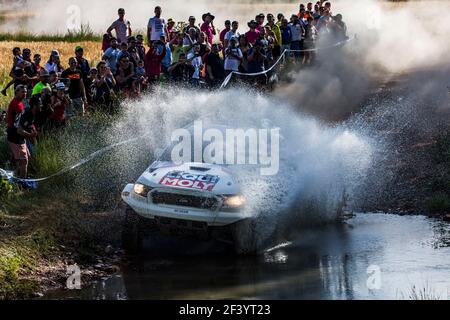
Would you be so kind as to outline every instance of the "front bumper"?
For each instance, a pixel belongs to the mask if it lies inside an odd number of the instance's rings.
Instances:
[[[133,190],[134,184],[128,184],[122,192],[122,199],[127,204],[138,214],[143,217],[148,219],[163,218],[176,219],[206,223],[208,227],[220,227],[229,225],[248,218],[244,212],[224,212],[220,211],[220,205],[216,211],[197,208],[158,204],[154,204],[147,198],[135,194]],[[196,195],[196,193],[182,190],[176,190],[176,192],[192,195]],[[161,188],[157,190],[162,190],[167,192],[174,191],[174,189],[166,188]]]

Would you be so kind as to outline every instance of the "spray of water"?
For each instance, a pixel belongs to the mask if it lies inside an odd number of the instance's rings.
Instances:
[[[242,238],[251,233],[257,236],[251,240],[253,244],[261,245],[276,232],[286,233],[311,223],[328,222],[335,219],[344,191],[351,197],[358,188],[371,164],[372,149],[370,140],[351,129],[340,126],[331,127],[312,118],[298,113],[291,106],[276,99],[246,90],[233,88],[225,91],[200,93],[172,88],[165,88],[145,97],[140,101],[130,102],[125,105],[125,115],[111,130],[107,135],[111,139],[111,143],[123,138],[141,136],[150,137],[142,142],[114,154],[120,167],[115,169],[121,172],[130,171],[128,159],[132,160],[134,156],[142,157],[143,150],[154,150],[165,147],[169,143],[172,132],[200,119],[207,123],[221,124],[238,129],[280,128],[281,137],[280,146],[280,172],[274,176],[261,176],[259,170],[245,166],[239,169],[237,176],[247,200],[247,215],[259,217],[252,224],[247,226],[252,232],[246,229],[241,230]],[[149,152],[145,159],[147,165],[155,159]],[[136,173],[128,179],[137,179]]]

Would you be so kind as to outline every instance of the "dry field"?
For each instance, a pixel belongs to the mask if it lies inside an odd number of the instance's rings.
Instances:
[[[33,55],[38,52],[42,57],[41,65],[45,65],[50,55],[51,49],[57,49],[60,53],[63,67],[67,67],[69,58],[74,55],[74,49],[78,44],[62,42],[23,42],[5,41],[0,43],[0,88],[3,88],[10,80],[9,74],[12,67],[12,50],[14,47],[27,48],[31,49]],[[82,42],[78,45],[82,45],[85,49],[85,56],[91,64],[91,65],[97,63],[101,58],[101,43],[97,42]],[[11,97],[12,93],[12,87],[8,92],[8,97],[0,96],[0,109],[6,108],[7,103]]]

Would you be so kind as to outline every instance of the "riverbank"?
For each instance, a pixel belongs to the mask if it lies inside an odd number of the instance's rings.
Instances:
[[[365,107],[353,121],[359,122],[363,131],[379,142],[381,147],[367,178],[366,193],[356,201],[357,210],[364,212],[379,211],[401,213],[420,213],[449,219],[450,209],[450,96],[447,86],[450,69],[439,67],[420,69],[397,75],[382,85],[379,90],[364,103]]]
[[[91,281],[111,274],[117,271],[123,253],[120,249],[120,236],[121,216],[116,212],[88,212],[82,209],[88,205],[82,201],[57,193],[54,199],[50,201],[38,194],[32,196],[15,208],[0,212],[0,299],[25,299],[42,296],[45,291],[62,288],[66,286],[68,267],[76,264],[80,267],[83,285],[87,285]]]

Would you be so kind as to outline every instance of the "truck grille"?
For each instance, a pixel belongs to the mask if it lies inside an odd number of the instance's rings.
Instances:
[[[204,209],[213,210],[217,207],[217,200],[214,198],[180,194],[155,191],[155,192],[151,193],[152,202],[155,204],[171,205],[176,206],[196,208]]]

